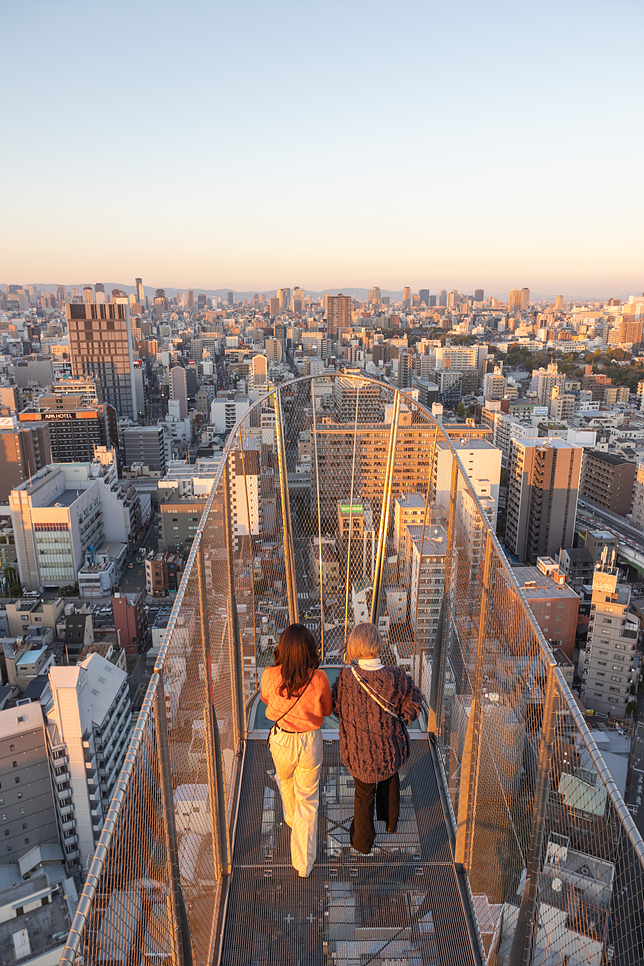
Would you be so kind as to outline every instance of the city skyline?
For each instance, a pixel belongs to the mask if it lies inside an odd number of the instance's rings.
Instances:
[[[638,159],[641,146],[636,58],[620,58],[620,70],[605,70],[602,52],[620,50],[626,38],[639,35],[644,13],[641,4],[584,4],[546,2],[529,11],[500,0],[492,3],[406,3],[401,18],[385,3],[236,5],[190,4],[176,21],[176,7],[167,3],[84,7],[80,17],[77,3],[43,4],[4,4],[6,127],[26,134],[2,159],[0,260],[6,280],[70,276],[169,279],[180,288],[212,288],[222,279],[235,291],[268,290],[289,276],[317,291],[337,280],[392,289],[423,286],[436,277],[447,290],[502,292],[525,283],[535,292],[589,296],[642,291],[642,240],[638,228],[644,208]],[[96,71],[62,52],[103,50],[111,68]]]

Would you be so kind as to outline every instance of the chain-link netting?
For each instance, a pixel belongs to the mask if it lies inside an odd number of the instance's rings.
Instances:
[[[189,560],[168,630],[114,807],[115,827],[93,864],[95,874],[75,922],[84,962],[121,961],[180,960],[181,937],[188,938],[194,963],[211,963],[221,938],[222,882],[231,867],[236,797],[247,710],[283,629],[296,617],[313,631],[326,664],[341,664],[347,636],[357,622],[376,620],[385,642],[386,659],[407,669],[425,696],[454,839],[454,859],[466,870],[481,941],[490,964],[641,963],[643,865],[641,841],[524,598],[494,535],[498,498],[495,447],[470,435],[452,440],[414,399],[381,382],[345,374],[297,380],[266,392],[231,435]],[[250,800],[240,808],[243,821],[251,821]],[[163,707],[151,713],[155,693]]]

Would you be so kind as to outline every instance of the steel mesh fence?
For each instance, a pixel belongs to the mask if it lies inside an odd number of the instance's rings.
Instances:
[[[634,963],[642,960],[643,845],[494,535],[495,498],[473,459],[465,468],[447,434],[414,399],[385,384],[346,374],[297,380],[266,392],[231,434],[195,540],[113,808],[113,830],[107,824],[75,922],[67,961],[104,962],[110,949],[117,959],[145,962],[191,956],[194,963],[211,963],[220,937],[223,882],[231,867],[235,798],[249,703],[283,629],[298,617],[317,637],[325,664],[342,663],[345,640],[356,622],[376,620],[386,643],[386,658],[406,668],[425,696],[454,828],[456,862],[466,870],[485,955],[491,964]]]

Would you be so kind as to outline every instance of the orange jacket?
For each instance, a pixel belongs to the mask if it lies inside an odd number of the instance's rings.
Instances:
[[[279,727],[295,732],[311,731],[321,727],[325,716],[331,715],[332,710],[332,701],[329,683],[326,673],[316,668],[312,679],[299,701],[296,694],[290,699],[278,692],[282,684],[281,667],[272,666],[265,669],[261,678],[261,697],[267,706],[266,717],[275,722],[285,712],[287,712],[279,723]],[[293,708],[292,713],[287,710]]]

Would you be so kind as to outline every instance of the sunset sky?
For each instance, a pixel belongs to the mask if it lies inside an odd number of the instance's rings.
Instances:
[[[0,282],[144,281],[148,285],[263,291],[287,284],[315,290],[356,286],[502,291],[526,285],[535,293],[606,296],[644,291],[644,201],[641,43],[644,5],[640,0],[510,0],[452,0],[390,3],[376,0],[173,2],[162,0],[6,0],[1,4],[3,149],[0,161]]]

